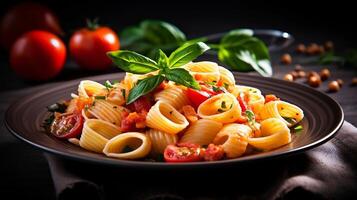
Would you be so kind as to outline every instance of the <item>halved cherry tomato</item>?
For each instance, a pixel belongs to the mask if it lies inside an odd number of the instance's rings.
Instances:
[[[201,90],[197,90],[189,88],[187,89],[187,93],[186,93],[189,99],[193,105],[196,109],[200,106],[199,105],[212,96],[219,94],[215,92],[207,88],[208,87],[201,86]]]
[[[275,101],[280,100],[279,98],[272,94],[267,94],[269,95],[265,95],[265,103],[267,103],[271,101]]]
[[[123,132],[136,131],[139,129],[145,128],[146,126],[146,117],[147,113],[145,112],[140,113],[134,112],[130,113],[128,113],[124,114],[124,117],[122,121],[121,122],[121,131]]]
[[[215,145],[213,144],[209,144],[209,145],[205,151],[204,158],[207,161],[213,161],[220,160],[222,159],[224,155],[224,151],[222,147],[220,146]]]
[[[50,131],[53,135],[59,138],[67,139],[69,138],[73,138],[77,137],[81,133],[83,126],[83,118],[81,114],[79,113],[67,113],[63,114],[57,115],[51,126]]]
[[[201,161],[203,158],[203,154],[204,150],[200,148],[200,146],[195,144],[185,143],[181,143],[176,145],[168,145],[165,150],[164,153],[164,157],[166,162],[194,162]]]

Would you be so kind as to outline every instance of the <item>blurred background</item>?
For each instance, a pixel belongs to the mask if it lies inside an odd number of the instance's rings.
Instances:
[[[172,23],[182,30],[188,38],[191,38],[223,32],[238,28],[275,29],[282,30],[292,34],[297,42],[312,43],[310,42],[322,43],[328,40],[334,40],[336,48],[356,48],[355,15],[352,4],[346,0],[329,2],[323,1],[309,1],[305,0],[295,1],[211,1],[164,1],[110,1],[105,0],[84,2],[64,0],[35,1],[48,7],[58,18],[64,34],[61,38],[67,47],[71,35],[77,30],[86,26],[85,20],[99,18],[99,23],[110,27],[118,33],[128,26],[136,25],[144,19],[158,19]],[[9,52],[2,47],[0,58],[1,90],[9,90],[61,80],[66,80],[85,76],[119,71],[113,68],[102,71],[91,71],[80,69],[67,52],[67,61],[64,68],[58,76],[47,81],[42,82],[25,81],[17,76],[9,66]],[[8,10],[24,1],[10,1],[2,0],[0,4],[0,16],[4,16]],[[273,65],[277,63],[273,59]],[[12,84],[1,84],[10,82]]]

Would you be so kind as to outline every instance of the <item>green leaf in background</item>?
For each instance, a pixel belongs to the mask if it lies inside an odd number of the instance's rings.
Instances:
[[[155,89],[164,79],[164,77],[160,75],[157,75],[153,76],[140,80],[134,88],[130,90],[130,92],[127,99],[127,104],[129,104],[133,102],[140,97],[147,94]]]
[[[135,52],[123,50],[118,50],[120,51],[116,51],[108,52],[107,54],[118,67],[127,72],[139,74],[143,74],[158,70],[157,63],[149,58],[146,57],[139,54]]]
[[[182,68],[174,68],[176,69],[171,69],[166,72],[165,75],[168,80],[175,82],[187,87],[195,89],[200,89],[200,87],[199,85],[191,75],[188,71]]]
[[[183,45],[177,49],[173,52],[171,54],[169,57],[169,67],[171,68],[175,68],[180,67],[195,59],[209,49],[211,48],[206,45],[206,44],[202,42],[197,42],[199,43],[187,43]]]
[[[250,71],[255,70],[263,76],[272,76],[272,68],[270,62],[270,58],[268,49],[264,43],[260,40],[250,35],[251,33],[248,31],[237,31],[230,32],[222,38],[218,52],[218,57],[220,61],[229,66],[234,70],[241,71]]]
[[[162,49],[166,54],[171,53],[175,49],[181,45],[186,41],[186,37],[184,33],[175,26],[169,23],[161,21],[155,20],[144,20],[136,27],[130,27],[122,31],[120,35],[121,41],[123,41],[121,45],[122,49],[132,50],[150,57],[153,58],[153,57],[158,49]]]
[[[327,52],[323,54],[319,57],[318,63],[321,64],[337,64],[343,66],[349,66],[357,68],[357,49],[350,49],[345,52],[341,54],[337,54],[334,52],[333,51]]]
[[[165,53],[160,49],[158,51],[158,67],[161,69],[167,68],[168,66],[169,60]]]

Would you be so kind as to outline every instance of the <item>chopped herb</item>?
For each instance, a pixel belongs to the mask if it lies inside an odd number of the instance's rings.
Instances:
[[[233,104],[231,104],[229,109],[231,109],[233,106]]]
[[[220,108],[218,110],[219,114],[220,113],[224,112],[224,110]]]
[[[227,102],[223,101],[221,103],[221,108],[225,108],[224,109],[228,107],[226,107],[226,103]]]
[[[115,84],[117,84],[120,82],[118,80],[114,80],[113,82],[113,86]]]
[[[166,161],[164,159],[164,155],[163,154],[159,154],[157,155],[155,160],[161,162]]]
[[[289,117],[283,117],[283,119],[287,121],[287,122],[291,124],[295,124],[296,122],[297,121],[293,118]]]
[[[114,109],[117,109],[117,106],[113,106]]]
[[[49,117],[45,119],[41,126],[47,131],[51,128],[50,127],[52,124],[55,118],[54,113],[51,113]]]
[[[105,100],[107,98],[104,96],[95,96],[95,99],[98,100]]]
[[[108,79],[104,84],[104,85],[108,91],[112,88],[113,88],[113,86]]]
[[[64,103],[57,103],[53,104],[47,107],[47,110],[50,112],[55,112],[64,113],[67,108],[67,105]]]
[[[220,87],[214,86],[212,86],[212,88],[214,92],[218,92],[221,91]]]
[[[224,84],[224,88],[227,89],[229,88],[229,84],[225,83],[222,84]]]
[[[246,110],[245,113],[248,118],[248,121],[251,123],[255,123],[255,117],[254,113],[250,110]]]
[[[126,97],[126,90],[125,89],[121,89],[122,95],[125,100]]]
[[[294,128],[294,132],[297,133],[301,132],[303,129],[304,128],[300,125],[299,125],[295,127]]]
[[[207,82],[208,85],[213,85],[211,86],[216,85],[217,82],[215,81],[211,81],[213,82]]]
[[[207,146],[209,145],[203,145],[200,147],[205,148],[209,147]]]
[[[173,111],[168,112],[170,113],[171,116],[173,112]]]

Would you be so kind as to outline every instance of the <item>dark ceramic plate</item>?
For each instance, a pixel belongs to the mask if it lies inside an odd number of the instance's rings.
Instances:
[[[293,154],[307,150],[318,146],[331,139],[341,126],[343,122],[344,116],[341,106],[335,101],[325,94],[300,84],[288,82],[276,79],[260,77],[237,73],[235,75],[238,84],[246,85],[258,88],[265,94],[271,93],[275,94],[281,98],[299,106],[304,112],[305,116],[302,122],[304,129],[299,135],[294,135],[291,143],[287,145],[272,151],[242,157],[235,159],[210,162],[187,163],[173,164],[155,162],[122,160],[106,157],[104,155],[91,152],[76,146],[66,141],[60,140],[44,132],[41,125],[46,115],[46,106],[54,103],[60,100],[69,99],[72,92],[76,92],[78,86],[79,80],[67,82],[55,87],[50,87],[38,93],[28,96],[13,104],[6,112],[6,125],[11,132],[18,138],[39,148],[46,151],[75,160],[92,162],[96,164],[102,164],[121,167],[152,168],[182,168],[213,167],[246,163],[270,158],[274,158]],[[123,73],[112,74],[92,77],[86,79],[102,82],[106,80],[119,80],[123,78]]]

